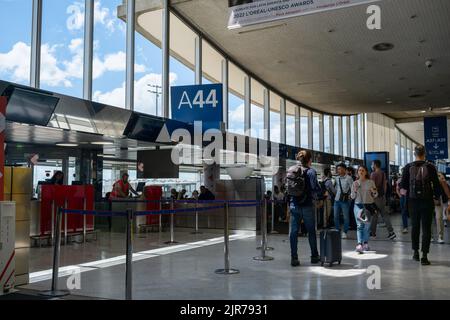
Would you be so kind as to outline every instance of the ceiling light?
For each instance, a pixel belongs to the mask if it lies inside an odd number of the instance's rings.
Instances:
[[[101,141],[97,141],[95,142],[91,142],[92,145],[111,145],[115,144],[113,142]]]
[[[426,113],[426,110],[422,110],[422,111],[419,112],[421,113]]]
[[[56,146],[63,147],[78,147],[78,144],[72,143],[57,143]]]
[[[392,100],[388,99],[389,100],[386,100],[387,105],[388,104],[392,104],[393,103]]]
[[[394,47],[394,45],[390,43],[379,43],[373,46],[373,50],[378,51],[385,51],[392,50]]]

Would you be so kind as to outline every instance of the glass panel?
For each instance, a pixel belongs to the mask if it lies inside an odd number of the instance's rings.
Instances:
[[[72,0],[44,0],[42,12],[42,36],[41,59],[41,88],[47,90],[81,98],[82,94],[84,34],[84,2],[75,2]]]
[[[240,134],[244,134],[244,92],[245,88],[244,83],[245,77],[245,73],[240,69],[232,63],[229,63],[229,127],[229,131]]]
[[[295,146],[295,112],[296,108],[299,108],[297,106],[288,101],[286,103],[286,144],[288,145]]]
[[[340,117],[336,116],[333,117],[334,125],[334,154],[339,155],[340,155],[340,145],[341,147],[339,127],[341,122]]]
[[[348,117],[342,117],[342,126],[343,130],[342,131],[343,133],[342,138],[343,152],[343,156],[347,157],[348,155],[349,157],[348,150],[348,129],[347,125],[348,121]]]
[[[317,113],[313,113],[313,150],[321,151],[320,150],[320,115]]]
[[[126,23],[117,17],[117,7],[122,4],[121,0],[103,1],[95,0],[94,22],[94,47],[93,70],[93,100],[102,103],[119,107],[125,107],[125,88],[126,66]],[[146,69],[143,65],[136,65],[136,70],[139,75]]]
[[[356,158],[357,158],[356,151],[356,143],[355,122],[355,116],[351,116],[350,119],[350,140],[349,138],[351,149],[351,157]]]
[[[309,125],[309,118],[311,115],[310,111],[309,111],[305,109],[301,108],[300,113],[300,119],[301,139],[301,147],[304,148],[309,148],[309,129],[308,131]]]
[[[210,45],[207,41],[203,40],[202,49],[203,53],[202,60],[203,58],[202,65],[203,79],[203,83],[222,83],[222,64],[224,57]]]
[[[281,97],[274,93],[275,92],[270,92],[270,140],[279,143],[281,139],[280,135],[281,131],[280,129],[281,123],[281,110]]]
[[[170,69],[173,79],[173,85],[191,85],[195,84],[195,44],[197,36],[195,32],[182,22],[179,18],[172,14],[171,13],[170,22],[170,46],[171,52],[170,65]]]
[[[330,129],[332,117],[328,115],[324,115],[324,152],[328,153],[332,153],[331,146],[331,138]]]
[[[0,45],[0,79],[26,85],[29,85],[30,77],[31,32],[32,10],[32,1],[25,0],[19,1],[0,1],[1,8],[0,13],[0,30],[2,30]],[[8,30],[13,30],[13,32],[8,32]]]
[[[396,165],[399,165],[399,161],[398,157],[399,147],[397,143],[395,145],[395,161]]]
[[[363,147],[364,136],[363,123],[363,118],[362,114],[360,114],[357,116],[358,126],[358,142],[359,158],[362,159],[363,159],[364,152]]]
[[[251,112],[251,136],[263,139],[264,137],[264,87],[257,81],[251,78],[251,93],[252,97]]]

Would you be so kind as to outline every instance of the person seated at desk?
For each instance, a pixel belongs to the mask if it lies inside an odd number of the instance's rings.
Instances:
[[[128,180],[129,176],[127,172],[122,174],[122,179],[121,179],[117,181],[113,184],[113,189],[110,195],[110,199],[124,198],[128,198],[130,193],[130,192],[137,196],[138,196],[138,193],[133,189]]]
[[[215,200],[215,196],[214,195],[209,189],[204,186],[202,186],[201,185],[200,190],[199,200]]]
[[[48,180],[48,183],[54,185],[63,185],[64,183],[64,173],[61,171],[56,171],[50,180]]]

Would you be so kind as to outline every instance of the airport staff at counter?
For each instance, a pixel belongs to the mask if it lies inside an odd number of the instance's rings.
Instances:
[[[128,198],[130,193],[130,192],[137,196],[138,196],[138,193],[133,189],[128,180],[129,176],[127,172],[123,172],[125,173],[122,173],[122,178],[114,183],[112,192],[110,194],[110,199],[124,198]]]
[[[56,171],[52,177],[52,178],[48,180],[49,183],[53,185],[63,185],[64,183],[64,173],[61,171]]]

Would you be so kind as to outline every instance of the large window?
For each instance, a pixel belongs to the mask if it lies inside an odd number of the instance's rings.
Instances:
[[[356,146],[357,142],[356,140],[355,123],[355,116],[351,116],[350,119],[350,135],[349,139],[350,145],[351,157],[356,158],[358,157],[356,153]]]
[[[343,131],[342,137],[343,155],[344,156],[346,157],[350,156],[348,152],[348,139],[349,135],[348,130],[348,117],[344,117],[346,116],[342,117],[342,133]]]
[[[359,158],[362,159],[365,151],[364,148],[364,131],[363,116],[362,114],[358,114],[357,118],[358,132],[358,142]]]
[[[270,92],[270,140],[274,142],[280,142],[281,125],[280,121],[281,119],[281,112],[280,114],[281,106],[281,97],[274,93],[275,92]]]
[[[117,6],[122,4],[122,0],[102,1],[95,1],[94,22],[94,47],[93,70],[93,100],[106,104],[121,107],[125,107],[125,85],[126,63],[126,23],[117,17]],[[136,65],[137,73],[142,73],[145,68],[141,65]]]
[[[229,126],[229,131],[240,134],[244,134],[244,110],[245,112],[244,99],[245,94],[244,92],[245,88],[244,83],[246,74],[233,63],[229,63]]]
[[[305,109],[301,108],[300,113],[300,119],[301,139],[301,147],[304,148],[310,148],[309,141],[309,117],[311,116],[311,112]]]
[[[337,155],[341,155],[340,148],[341,144],[340,137],[340,133],[341,117],[335,116],[333,117],[334,127],[334,153]]]
[[[20,1],[0,1],[1,8],[0,13],[0,28],[1,32],[0,49],[0,79],[26,85],[29,85],[30,70],[31,38],[32,4],[31,0],[22,0]]]
[[[251,136],[263,139],[265,137],[264,132],[264,92],[265,88],[257,81],[251,78],[251,94],[252,98],[251,109]]]
[[[320,138],[321,140],[320,125],[321,115],[317,113],[313,113],[313,123],[312,121],[313,127],[313,149],[318,151],[322,151],[320,149]]]
[[[44,0],[42,12],[42,36],[41,59],[41,88],[51,91],[73,96],[82,98],[83,60],[84,54],[83,50],[84,46],[84,2],[75,2],[72,0]]]
[[[332,125],[331,120],[332,122],[332,117],[328,115],[324,115],[324,152],[328,153],[332,153],[331,146],[332,142],[331,144],[332,135],[330,131],[330,129]]]
[[[295,146],[295,138],[296,134],[295,129],[295,117],[297,106],[288,101],[286,103],[286,144],[289,145]]]
[[[203,40],[202,49],[203,53],[202,58],[203,83],[222,83],[222,64],[225,58],[207,42],[208,41]]]

